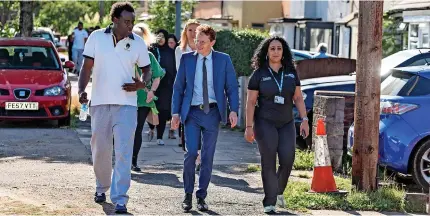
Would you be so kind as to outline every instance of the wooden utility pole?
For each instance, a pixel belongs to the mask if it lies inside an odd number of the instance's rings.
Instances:
[[[22,37],[30,37],[33,30],[33,8],[34,2],[32,1],[20,1],[20,10],[19,25],[20,33]]]
[[[357,58],[355,112],[354,141],[352,168],[352,184],[356,186],[358,190],[367,191],[372,191],[377,189],[377,178],[376,180],[378,157],[380,109],[380,73],[382,53],[382,39],[383,5],[383,1],[359,1],[358,45],[357,50],[358,54]]]

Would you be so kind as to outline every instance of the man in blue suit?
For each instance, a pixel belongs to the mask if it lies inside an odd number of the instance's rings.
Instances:
[[[216,33],[213,28],[207,25],[200,25],[196,31],[196,52],[187,53],[182,55],[179,68],[174,85],[172,104],[172,128],[177,129],[181,120],[185,127],[186,152],[184,160],[184,168],[183,173],[185,196],[182,207],[185,211],[189,211],[192,207],[192,195],[194,190],[195,176],[195,162],[198,155],[198,145],[200,140],[202,140],[201,158],[201,164],[198,188],[196,192],[198,210],[203,211],[208,211],[208,206],[205,201],[207,194],[207,189],[210,181],[216,144],[218,135],[220,122],[226,123],[227,98],[229,103],[231,112],[230,111],[229,119],[233,128],[237,123],[237,114],[239,105],[238,92],[238,86],[235,71],[230,57],[226,54],[212,50],[212,48],[215,43]]]

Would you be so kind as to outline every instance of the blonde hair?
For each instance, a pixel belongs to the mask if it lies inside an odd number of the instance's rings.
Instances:
[[[137,23],[133,28],[133,32],[143,38],[147,46],[149,47],[150,45],[151,44],[155,42],[155,38],[153,34],[151,32],[147,24],[143,23]]]
[[[188,20],[183,29],[181,35],[180,44],[179,46],[182,51],[185,51],[187,44],[188,46],[188,42],[187,33],[186,35],[189,26],[193,24],[199,26],[200,26],[200,22],[199,21],[194,19],[189,19],[191,20]]]

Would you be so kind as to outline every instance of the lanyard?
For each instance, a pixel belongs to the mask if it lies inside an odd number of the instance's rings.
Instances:
[[[268,68],[277,85],[278,86],[279,94],[281,94],[283,85],[284,71],[282,71],[281,76],[281,81],[280,85],[279,83],[275,77],[271,69],[270,68],[269,66]]]

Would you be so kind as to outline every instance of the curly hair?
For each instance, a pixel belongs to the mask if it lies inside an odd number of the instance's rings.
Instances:
[[[281,43],[283,48],[282,63],[283,67],[288,70],[295,71],[295,65],[291,50],[288,44],[284,38],[277,36],[273,36],[271,37],[266,39],[261,42],[255,51],[252,60],[252,67],[255,71],[256,70],[267,65],[268,64],[268,60],[267,58],[269,46],[271,42],[276,40],[280,42]]]
[[[135,12],[133,7],[131,3],[129,2],[117,2],[112,5],[110,13],[111,20],[113,21],[114,18],[120,18],[121,16],[121,14],[124,10],[129,12],[134,13]]]

